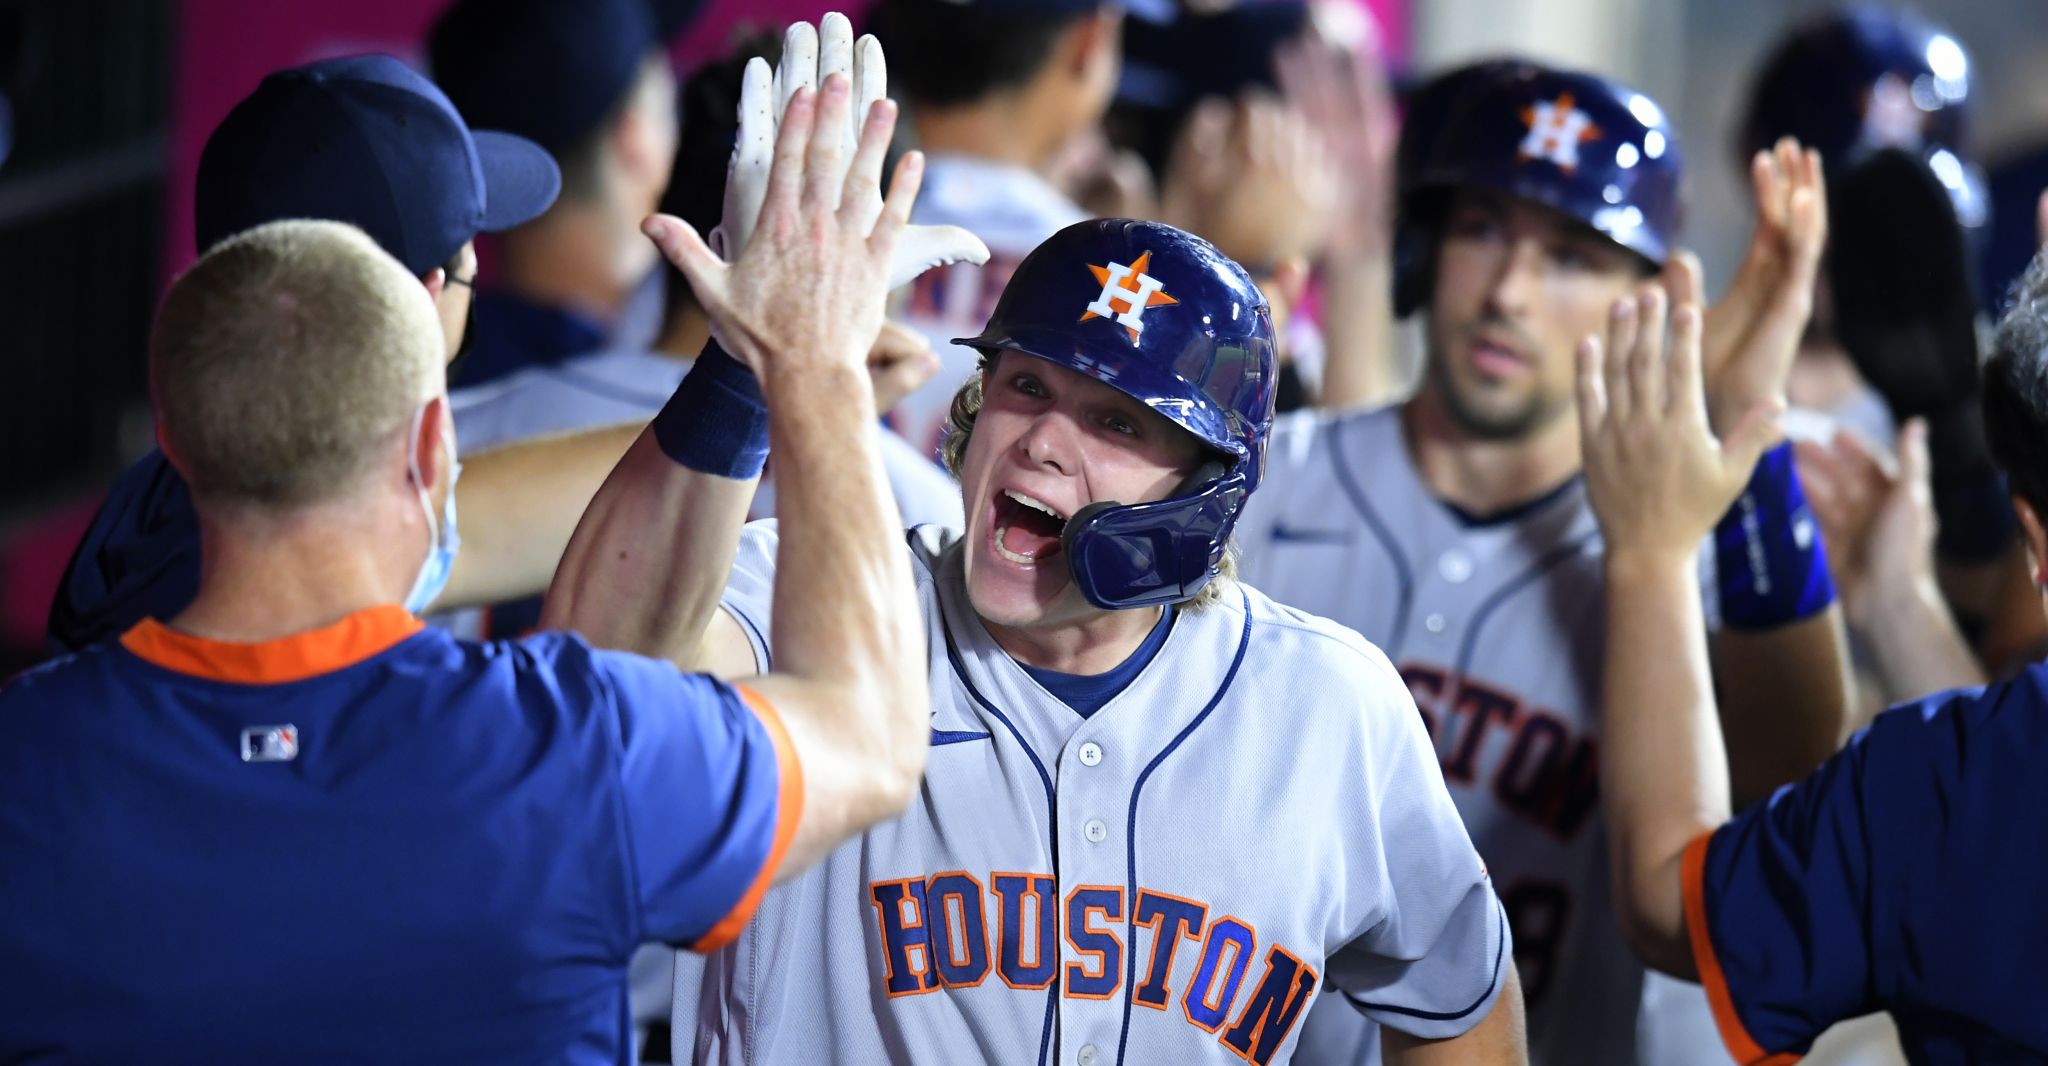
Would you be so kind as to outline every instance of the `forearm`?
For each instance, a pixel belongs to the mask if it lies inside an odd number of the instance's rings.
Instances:
[[[1390,259],[1384,254],[1356,253],[1326,262],[1321,310],[1325,354],[1323,380],[1316,406],[1326,410],[1346,410],[1382,403],[1406,391],[1408,384],[1398,356],[1393,330]]]
[[[543,628],[576,632],[597,646],[668,659],[687,669],[704,669],[703,648],[705,634],[730,573],[739,538],[758,479],[723,477],[682,466],[663,452],[651,427],[641,434],[585,509],[548,591],[541,621]]]
[[[1517,972],[1510,961],[1504,981],[1504,985],[1487,1017],[1465,1033],[1451,1039],[1423,1041],[1391,1028],[1382,1028],[1382,1057],[1387,1066],[1467,1066],[1473,1064],[1514,1066],[1528,1062],[1523,1013],[1523,1001]]]
[[[777,653],[776,672],[849,688],[858,698],[846,701],[848,717],[832,724],[847,744],[872,750],[878,766],[902,761],[906,751],[922,754],[927,682],[921,612],[915,600],[902,521],[883,474],[870,381],[857,367],[777,366],[762,381],[769,397],[771,448],[776,456],[780,529],[771,639]]]
[[[641,431],[641,425],[629,424],[518,443],[465,460],[464,473],[456,488],[456,505],[462,519],[463,545],[454,562],[447,587],[432,606],[436,612],[497,603],[541,594],[547,589],[582,514],[600,486]]]
[[[1715,635],[1713,648],[1720,684],[1720,716],[1728,750],[1728,773],[1737,807],[1746,806],[1767,796],[1779,786],[1801,778],[1827,758],[1839,745],[1843,725],[1850,717],[1851,681],[1839,603],[1810,617],[1764,631],[1723,629]]]
[[[1983,684],[1987,677],[1957,626],[1935,581],[1929,577],[1900,583],[1898,589],[1886,589],[1858,604],[1853,623],[1858,633],[1869,643],[1888,704],[1951,688]]]
[[[1721,824],[1729,817],[1729,789],[1708,664],[1696,574],[1690,555],[1607,558],[1607,634],[1601,725],[1601,792],[1609,833],[1609,859],[1616,907],[1624,932],[1640,958],[1657,969],[1692,977],[1679,874],[1682,851],[1695,836]]]

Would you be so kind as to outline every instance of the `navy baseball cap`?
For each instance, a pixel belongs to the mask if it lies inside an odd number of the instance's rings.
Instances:
[[[630,89],[643,63],[661,47],[656,18],[648,0],[456,0],[433,25],[429,41],[429,66],[436,81],[465,116],[481,126],[518,133],[559,154],[572,150],[592,135]]]
[[[358,226],[417,276],[442,265],[475,235],[514,227],[545,212],[560,190],[560,173],[553,159],[535,143],[509,134],[471,130],[436,86],[392,56],[365,55],[321,61],[271,74],[225,118],[206,143],[198,172],[195,211],[197,245],[202,253],[224,239],[267,222],[296,218],[342,221]]]

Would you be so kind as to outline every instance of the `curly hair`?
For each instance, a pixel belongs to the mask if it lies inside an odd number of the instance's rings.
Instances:
[[[2025,501],[2040,515],[2048,518],[2048,252],[2037,257],[2011,290],[2007,307],[1999,321],[1983,371],[1982,411],[1988,447],[1995,463],[2003,470],[2013,493]]]
[[[938,449],[942,463],[956,480],[960,480],[966,449],[983,402],[983,378],[991,363],[989,356],[985,353],[975,374],[963,383],[952,399],[948,414],[946,431]],[[1237,548],[1234,538],[1227,545],[1218,566],[1217,578],[1208,582],[1191,598],[1178,604],[1178,608],[1185,611],[1199,611],[1221,602],[1238,577]]]

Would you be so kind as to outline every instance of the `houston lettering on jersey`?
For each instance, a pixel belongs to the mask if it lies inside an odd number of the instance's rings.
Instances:
[[[1502,806],[1563,841],[1570,841],[1586,828],[1598,804],[1598,746],[1596,738],[1576,735],[1563,716],[1529,705],[1511,693],[1434,665],[1410,661],[1399,666],[1439,752],[1447,783],[1454,787],[1479,787],[1484,778]],[[1487,740],[1496,734],[1506,739],[1487,768]]]
[[[1501,809],[1529,822],[1562,844],[1572,842],[1593,823],[1598,804],[1598,744],[1596,738],[1576,735],[1565,717],[1532,705],[1509,692],[1432,664],[1410,661],[1397,668],[1408,685],[1438,752],[1447,784],[1455,790],[1487,788]],[[1574,910],[1572,886],[1565,881],[1539,877],[1513,877],[1501,884],[1498,891],[1513,934],[1514,952],[1526,1002],[1533,1005],[1546,997]]]
[[[883,954],[878,971],[889,998],[979,987],[992,975],[1013,990],[1045,990],[1059,979],[1062,997],[1111,1000],[1133,982],[1132,1002],[1158,1011],[1174,1011],[1248,1061],[1266,1066],[1284,1043],[1318,987],[1318,972],[1280,945],[1267,945],[1262,960],[1254,927],[1236,916],[1215,914],[1202,902],[1144,888],[1130,901],[1124,886],[1080,885],[1059,899],[1055,879],[1048,874],[995,872],[984,881],[962,870],[923,877],[871,882],[868,888]],[[1134,942],[1127,947],[1117,931],[1132,930]]]

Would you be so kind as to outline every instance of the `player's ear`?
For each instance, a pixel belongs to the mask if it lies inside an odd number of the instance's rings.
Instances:
[[[2038,587],[2048,591],[2048,531],[2044,531],[2044,527],[2040,516],[2029,502],[2015,494],[2012,502],[2020,519],[2026,543],[2030,577]]]
[[[1068,73],[1078,77],[1086,75],[1100,65],[1112,62],[1121,55],[1121,11],[1107,4],[1102,10],[1075,21],[1062,35],[1062,46],[1058,52]]]

